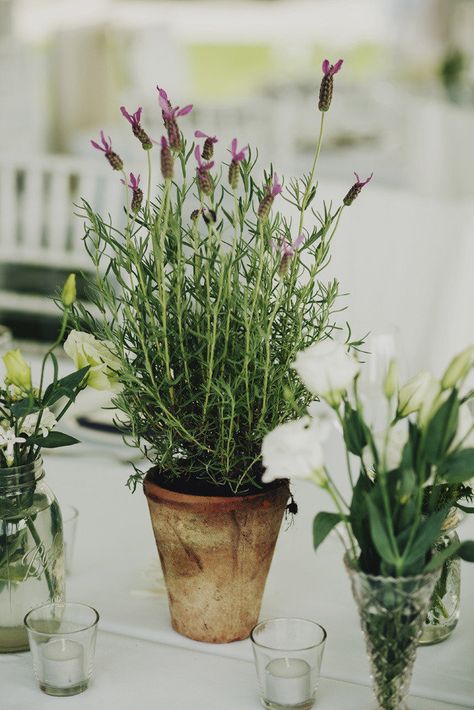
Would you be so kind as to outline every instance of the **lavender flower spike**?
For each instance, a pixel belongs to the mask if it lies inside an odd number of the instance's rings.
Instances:
[[[178,152],[181,148],[181,134],[178,127],[176,119],[179,117],[187,115],[192,111],[193,105],[191,104],[182,108],[178,107],[172,107],[171,103],[165,90],[157,86],[159,94],[159,104],[162,110],[162,115],[165,127],[167,130],[169,143],[172,148]]]
[[[101,141],[102,145],[99,145],[96,141],[92,140],[90,141],[93,147],[98,150],[104,152],[106,158],[113,169],[119,171],[123,170],[123,162],[119,155],[112,150],[112,144],[110,136],[107,142],[106,138],[102,129],[100,132]]]
[[[275,197],[282,192],[282,185],[279,183],[278,176],[275,172],[273,178],[273,185],[267,185],[265,189],[265,193],[259,205],[258,212],[258,217],[262,220],[266,220],[270,211],[272,205]]]
[[[163,177],[166,181],[172,179],[173,175],[173,156],[170,149],[167,139],[162,135],[161,142],[161,169]]]
[[[138,139],[141,143],[144,150],[150,150],[153,146],[152,141],[148,135],[141,126],[140,122],[142,110],[142,107],[139,107],[133,115],[129,113],[124,106],[120,106],[120,110],[123,116],[128,120],[132,127],[132,132]]]
[[[294,241],[291,245],[285,237],[282,244],[281,251],[282,255],[278,270],[279,276],[283,278],[286,274],[288,270],[290,262],[292,258],[305,239],[304,233],[301,233]]]
[[[199,130],[196,130],[194,134],[195,138],[206,138],[203,146],[202,155],[203,159],[207,160],[211,160],[213,156],[214,152],[214,144],[218,142],[217,136],[210,136]]]
[[[319,95],[319,104],[318,106],[320,111],[324,112],[329,110],[331,104],[333,92],[333,76],[340,71],[343,63],[343,59],[339,59],[334,65],[331,65],[328,59],[324,59],[322,66],[323,76],[321,83]]]
[[[230,152],[232,156],[232,160],[229,166],[229,172],[228,177],[229,183],[232,189],[235,190],[237,189],[240,172],[239,163],[245,158],[245,154],[249,147],[248,145],[243,148],[239,151],[237,145],[237,137],[232,140]]]
[[[200,146],[198,145],[195,149],[194,155],[198,164],[197,171],[197,180],[199,188],[205,195],[211,195],[213,191],[213,184],[209,172],[214,165],[214,161],[204,163],[202,159]]]
[[[140,210],[143,198],[143,193],[139,186],[140,182],[140,175],[135,176],[132,172],[129,175],[130,182],[126,183],[122,178],[121,182],[132,190],[132,195],[131,208],[132,212],[136,213]]]
[[[373,176],[373,172],[365,181],[361,181],[357,173],[353,172],[356,178],[356,182],[350,189],[346,195],[343,200],[343,205],[350,206],[360,193],[363,187],[370,182]]]

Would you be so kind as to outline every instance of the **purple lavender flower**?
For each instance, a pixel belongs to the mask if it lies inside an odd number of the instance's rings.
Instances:
[[[202,159],[200,146],[198,145],[195,149],[194,155],[198,164],[197,171],[197,180],[200,190],[207,195],[211,195],[213,190],[213,184],[209,172],[214,165],[214,161],[205,163]]]
[[[235,190],[237,189],[240,172],[239,163],[245,158],[245,154],[249,147],[248,145],[243,148],[239,151],[237,145],[237,137],[232,140],[230,152],[232,156],[232,160],[229,166],[229,172],[228,177],[229,183],[232,189]]]
[[[143,193],[139,186],[140,182],[140,175],[135,176],[133,173],[129,173],[129,178],[130,182],[126,183],[122,178],[121,182],[132,190],[132,195],[131,208],[132,212],[136,213],[140,210],[143,198]]]
[[[162,136],[161,141],[161,169],[164,180],[172,179],[173,175],[173,157],[166,137]]]
[[[152,141],[148,135],[141,126],[140,122],[142,110],[142,107],[139,107],[133,115],[129,113],[124,106],[121,106],[120,109],[123,116],[128,120],[132,127],[132,132],[138,139],[141,143],[144,150],[150,150],[153,146]]]
[[[343,59],[339,59],[334,65],[331,65],[328,59],[324,59],[322,66],[323,76],[320,87],[319,98],[319,110],[323,112],[328,111],[331,104],[333,92],[333,76],[340,71],[343,63]]]
[[[100,132],[101,141],[102,145],[99,145],[96,141],[92,140],[90,141],[93,147],[100,151],[104,152],[106,158],[113,169],[119,171],[123,170],[123,162],[119,155],[115,153],[112,149],[112,144],[110,136],[107,142],[106,138],[102,129]]]
[[[293,257],[301,244],[305,241],[305,236],[302,232],[294,241],[293,243],[288,242],[288,241],[285,237],[281,246],[281,254],[282,254],[278,270],[279,276],[283,278],[286,274],[288,270],[290,262]]]
[[[165,127],[167,130],[169,143],[172,148],[178,152],[181,148],[181,134],[176,119],[188,114],[192,111],[193,105],[188,105],[182,108],[178,107],[172,107],[167,94],[165,90],[157,86],[157,89],[159,93],[159,104],[162,110],[162,115]]]
[[[357,173],[353,172],[356,178],[356,182],[350,189],[346,195],[343,200],[343,205],[350,206],[360,193],[363,187],[370,182],[373,176],[373,172],[365,181],[361,181]]]
[[[273,184],[271,185],[268,184],[265,189],[265,193],[259,205],[258,212],[258,217],[262,220],[266,220],[270,211],[272,205],[275,197],[282,192],[282,186],[278,180],[278,176],[275,172],[273,175]]]
[[[214,152],[214,144],[218,142],[217,136],[210,136],[199,130],[196,130],[194,134],[195,138],[205,138],[202,153],[202,158],[205,160],[211,160],[213,156]]]

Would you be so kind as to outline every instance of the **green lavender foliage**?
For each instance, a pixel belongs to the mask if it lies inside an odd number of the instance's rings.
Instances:
[[[279,276],[283,240],[294,242],[296,228],[274,208],[266,220],[258,220],[258,207],[273,176],[272,168],[258,182],[254,177],[256,160],[251,153],[240,164],[239,186],[232,192],[226,181],[227,165],[213,175],[213,194],[207,197],[199,192],[195,177],[194,149],[183,140],[183,148],[175,157],[175,178],[161,184],[156,199],[147,199],[138,214],[128,213],[128,223],[122,232],[84,201],[81,212],[85,220],[85,245],[96,271],[87,294],[95,309],[76,303],[72,312],[76,327],[112,342],[122,365],[119,377],[124,389],[113,400],[130,432],[131,442],[169,479],[201,478],[239,494],[261,487],[260,445],[265,433],[292,415],[292,401],[308,402],[309,396],[289,368],[297,351],[320,339],[331,337],[338,296],[338,281],[322,282],[319,276],[330,260],[330,244],[343,208],[325,205],[320,215],[309,206],[314,197],[313,174],[296,182],[288,192],[288,201],[296,204],[302,226],[304,212],[310,213],[312,222],[300,251],[291,258],[285,278]],[[128,483],[133,489],[143,474],[138,470]]]

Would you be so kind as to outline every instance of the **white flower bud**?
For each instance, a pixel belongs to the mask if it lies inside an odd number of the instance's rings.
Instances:
[[[6,374],[5,381],[10,385],[14,385],[23,391],[31,389],[31,369],[19,349],[9,350],[3,357],[3,359],[6,369]]]
[[[395,359],[391,359],[388,367],[386,376],[384,382],[384,392],[387,399],[391,400],[398,388],[398,368],[397,363]]]
[[[397,416],[404,417],[419,410],[425,398],[426,393],[432,384],[432,375],[427,371],[422,371],[400,388],[398,396]]]
[[[455,387],[461,381],[462,381],[474,364],[474,345],[467,348],[453,358],[445,372],[441,381],[441,385],[443,389],[449,389]]]

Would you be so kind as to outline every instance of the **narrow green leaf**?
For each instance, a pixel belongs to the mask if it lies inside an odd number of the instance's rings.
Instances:
[[[55,385],[49,385],[45,392],[43,399],[43,406],[50,406],[57,402],[60,398],[64,396],[71,399],[77,394],[77,391],[83,382],[90,368],[89,365],[58,380]]]
[[[474,475],[474,448],[469,448],[458,451],[452,454],[445,459],[439,467],[438,472],[448,484],[458,484],[470,480]]]
[[[37,445],[41,448],[57,448],[65,446],[69,446],[80,442],[79,440],[67,434],[58,431],[54,431],[49,433],[46,437],[38,436],[29,439],[28,443]]]
[[[395,564],[399,561],[390,539],[389,534],[384,521],[377,507],[367,494],[366,499],[368,507],[371,535],[373,543],[377,551],[381,555],[382,559],[391,564]]]
[[[367,437],[365,431],[365,425],[358,411],[348,406],[345,408],[344,425],[344,439],[347,447],[350,452],[361,457],[363,448],[367,445]]]
[[[24,418],[28,414],[37,412],[40,408],[32,397],[26,397],[26,398],[14,403],[11,407],[11,411],[16,419],[20,419]]]
[[[320,512],[315,517],[313,523],[313,539],[314,549],[316,550],[326,538],[332,530],[338,523],[343,521],[344,517],[340,513]]]
[[[474,514],[474,507],[472,507],[464,506],[458,502],[453,505],[456,507],[467,514]]]
[[[427,553],[439,536],[442,525],[446,517],[448,511],[444,508],[421,521],[415,534],[411,546],[403,552],[403,557],[407,566]]]
[[[453,541],[450,545],[440,552],[433,556],[429,562],[424,569],[425,572],[429,572],[437,569],[443,565],[446,560],[452,557],[457,554],[462,544],[458,541]]]
[[[457,430],[459,409],[458,392],[454,389],[447,400],[442,404],[429,423],[426,431],[425,448],[425,454],[428,461],[434,464],[438,463],[448,448]]]
[[[459,550],[459,556],[464,560],[470,562],[474,562],[474,541],[466,541],[462,543],[461,542],[461,546]]]

